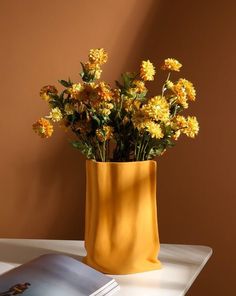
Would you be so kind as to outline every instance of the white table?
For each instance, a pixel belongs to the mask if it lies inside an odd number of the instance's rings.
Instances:
[[[113,276],[120,285],[121,289],[114,295],[121,296],[180,296],[185,294],[192,284],[212,254],[212,249],[205,246],[183,245],[165,244],[161,244],[160,259],[163,264],[163,268],[159,270],[129,275]],[[19,239],[0,239],[0,274],[12,268],[43,254],[60,252],[64,254],[71,255],[80,259],[85,255],[84,241],[54,240],[41,240]]]

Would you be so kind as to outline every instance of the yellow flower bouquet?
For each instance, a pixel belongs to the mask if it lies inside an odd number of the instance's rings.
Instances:
[[[39,96],[49,104],[50,113],[33,124],[33,130],[43,138],[49,138],[53,132],[53,123],[59,123],[59,125],[71,130],[76,136],[76,140],[71,141],[72,145],[89,159],[105,162],[109,161],[120,162],[149,160],[164,153],[168,147],[172,147],[181,134],[194,138],[199,130],[199,125],[195,116],[189,116],[185,117],[179,114],[188,108],[189,101],[195,101],[196,93],[194,86],[190,81],[181,78],[176,81],[170,81],[171,71],[179,72],[182,66],[177,60],[169,58],[164,61],[160,69],[167,72],[167,78],[159,94],[148,98],[148,90],[145,82],[154,80],[155,68],[149,60],[142,62],[138,73],[128,72],[121,75],[123,81],[116,81],[116,87],[112,88],[108,83],[99,80],[102,72],[101,66],[107,62],[108,56],[105,49],[90,49],[87,63],[82,63],[81,82],[75,83],[70,80],[59,80],[60,84],[64,87],[60,94],[55,86],[48,85],[42,88]]]

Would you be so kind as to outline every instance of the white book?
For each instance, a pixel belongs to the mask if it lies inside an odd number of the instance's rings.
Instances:
[[[43,255],[31,261],[9,271],[0,276],[0,296],[10,296],[14,295],[33,296],[94,296],[113,295],[119,288],[119,286],[114,279],[98,271],[69,256],[57,254],[46,254],[48,255]]]
[[[118,286],[117,282],[113,281],[115,282],[113,282],[109,285],[107,286],[103,289],[94,295],[97,296],[109,296],[113,294],[120,289],[119,284]]]

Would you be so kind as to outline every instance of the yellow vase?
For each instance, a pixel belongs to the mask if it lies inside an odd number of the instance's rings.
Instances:
[[[128,274],[158,269],[162,266],[158,259],[158,255],[160,247],[157,220],[156,195],[156,161],[122,162],[98,162],[87,159],[86,166],[86,212],[85,245],[87,255],[83,261],[90,266],[102,272],[110,274]]]

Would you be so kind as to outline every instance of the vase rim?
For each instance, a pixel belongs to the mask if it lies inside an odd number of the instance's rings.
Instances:
[[[156,162],[155,160],[151,160],[135,161],[116,161],[118,162],[112,161],[97,161],[92,159],[88,159],[85,161],[90,162],[92,162],[100,164],[116,164],[114,165],[119,164],[119,165],[121,164],[125,164],[138,163],[142,163],[153,162],[157,163]]]

